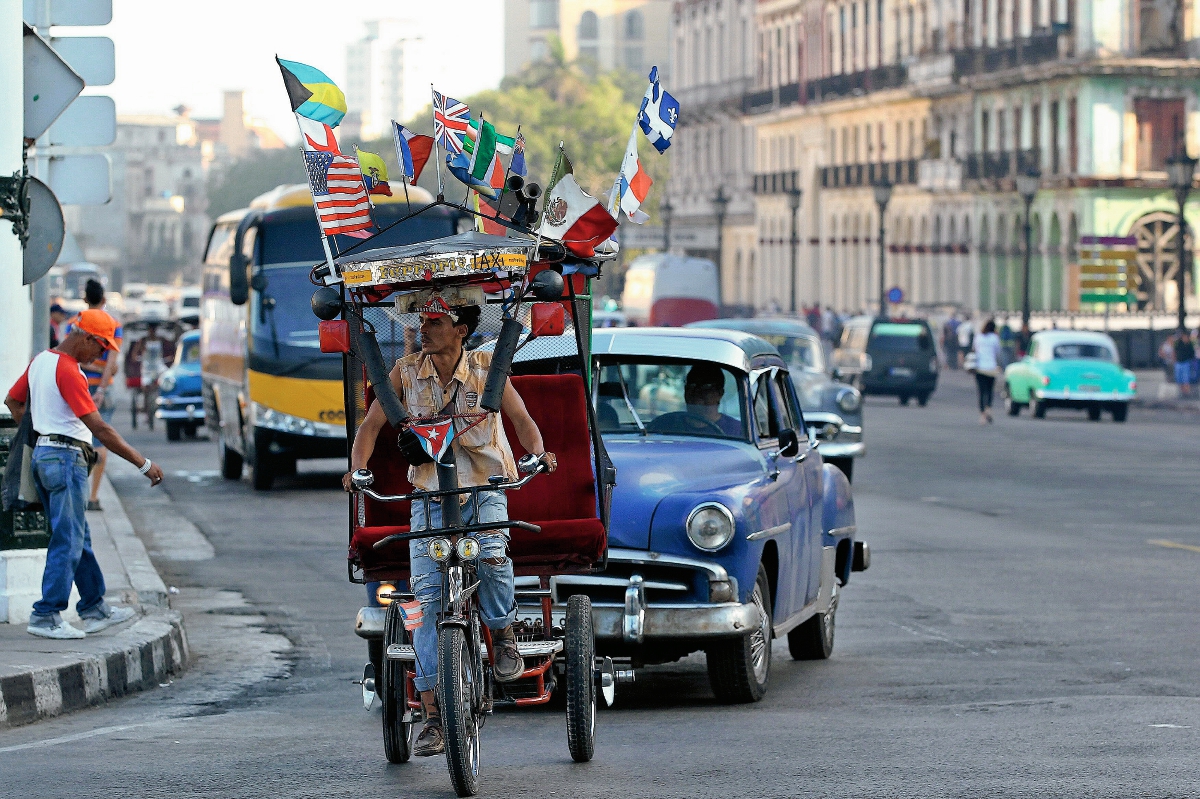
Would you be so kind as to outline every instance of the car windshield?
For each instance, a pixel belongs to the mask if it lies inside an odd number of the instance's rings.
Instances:
[[[917,352],[930,346],[930,338],[924,325],[919,323],[900,323],[888,322],[875,324],[871,332],[871,339],[868,345],[870,349],[881,351],[900,352]]]
[[[1103,344],[1081,343],[1063,343],[1053,347],[1053,358],[1057,360],[1093,359],[1112,362],[1116,360],[1115,355],[1111,349]]]
[[[744,400],[742,382],[732,370],[710,362],[630,359],[600,362],[596,383],[597,421],[601,432],[653,435],[679,435],[746,440],[748,436],[743,412]]]
[[[816,340],[811,338],[778,334],[756,333],[761,337],[776,347],[791,371],[803,370],[822,372],[825,370],[823,353],[820,345]]]
[[[180,355],[179,362],[184,363],[194,363],[199,361],[200,357],[200,343],[198,338],[189,340],[183,343],[182,350]]]

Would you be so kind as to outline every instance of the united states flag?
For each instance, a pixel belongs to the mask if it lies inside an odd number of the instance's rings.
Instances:
[[[421,605],[417,599],[409,602],[398,602],[405,629],[411,631],[415,630],[423,625],[423,613]]]
[[[370,215],[370,205],[358,162],[352,157],[324,152],[305,151],[304,156],[311,192],[313,196],[321,229],[324,235],[344,234],[359,238],[367,238],[373,226]]]
[[[435,137],[449,155],[464,152],[463,141],[468,134],[470,119],[470,110],[467,105],[455,99],[442,95],[434,90],[433,95]]]

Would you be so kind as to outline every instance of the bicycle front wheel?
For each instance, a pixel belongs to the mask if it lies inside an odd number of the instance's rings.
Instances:
[[[477,661],[470,638],[461,627],[447,625],[439,631],[439,684],[438,688],[448,770],[457,795],[461,797],[474,796],[478,790],[479,744],[479,725],[475,713],[475,694],[481,678],[476,666]]]

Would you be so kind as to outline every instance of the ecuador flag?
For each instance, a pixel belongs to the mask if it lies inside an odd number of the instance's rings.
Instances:
[[[294,61],[282,60],[277,57],[291,104],[292,110],[300,116],[325,124],[332,128],[337,126],[345,115],[347,108],[345,97],[341,90],[321,71],[313,67]]]

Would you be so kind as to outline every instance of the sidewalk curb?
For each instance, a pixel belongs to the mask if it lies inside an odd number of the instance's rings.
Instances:
[[[169,675],[182,672],[190,656],[181,614],[173,611],[157,611],[142,618],[113,638],[113,644],[101,653],[63,653],[69,660],[58,667],[44,668],[0,679],[0,728],[21,725],[102,703],[108,700],[153,687]]]

